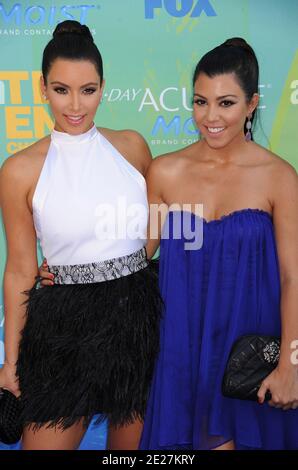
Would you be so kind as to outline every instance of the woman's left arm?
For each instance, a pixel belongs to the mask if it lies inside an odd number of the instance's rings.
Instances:
[[[289,165],[283,162],[278,173],[278,178],[275,182],[273,206],[273,217],[278,254],[281,284],[281,321],[282,327],[280,356],[278,366],[263,382],[258,392],[259,402],[263,403],[266,391],[270,390],[272,398],[268,403],[272,406],[285,409],[298,408],[298,179],[296,171]]]

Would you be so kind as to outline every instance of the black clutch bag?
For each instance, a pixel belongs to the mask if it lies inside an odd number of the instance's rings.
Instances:
[[[230,398],[234,398],[246,400],[258,400],[257,394],[262,382],[276,367],[278,363],[280,351],[280,338],[271,336],[247,335],[239,338],[234,344],[231,351],[225,371],[222,384],[222,391],[223,395]],[[266,392],[265,400],[270,400],[271,396],[270,392]]]
[[[23,428],[20,418],[21,412],[21,407],[20,400],[16,396],[6,389],[0,388],[0,441],[6,444],[12,444],[18,442],[22,436]]]

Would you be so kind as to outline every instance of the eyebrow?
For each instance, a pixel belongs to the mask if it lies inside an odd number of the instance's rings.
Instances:
[[[226,98],[230,97],[239,98],[235,95],[231,94],[226,94],[228,95],[224,95],[217,98],[218,101],[223,99]],[[197,96],[202,98],[206,100],[208,99],[203,96],[203,95],[196,93],[194,93],[194,96]]]
[[[69,85],[63,83],[59,81],[54,81],[49,83],[52,85],[58,84],[60,85],[67,88],[70,88]],[[95,82],[90,82],[88,83],[83,85],[79,88],[84,88],[88,86],[98,86],[99,84]]]

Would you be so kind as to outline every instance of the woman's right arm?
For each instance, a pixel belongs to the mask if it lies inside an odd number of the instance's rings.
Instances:
[[[8,159],[4,164],[0,173],[0,198],[7,243],[7,258],[4,276],[5,337],[5,362],[3,367],[0,371],[0,386],[9,389],[18,396],[19,391],[15,374],[15,368],[18,356],[19,343],[25,320],[25,308],[23,304],[27,297],[22,293],[33,286],[37,270],[36,236],[32,216],[28,202],[28,196],[30,188],[30,172],[28,166],[27,158],[20,155]]]

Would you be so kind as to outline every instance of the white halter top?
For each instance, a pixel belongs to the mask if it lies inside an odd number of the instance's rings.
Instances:
[[[33,197],[33,215],[36,232],[44,255],[47,259],[49,265],[71,265],[93,263],[128,255],[143,248],[146,242],[146,235],[148,215],[148,205],[145,179],[137,169],[128,162],[106,138],[93,126],[88,132],[76,136],[53,130],[51,136],[51,143]]]

